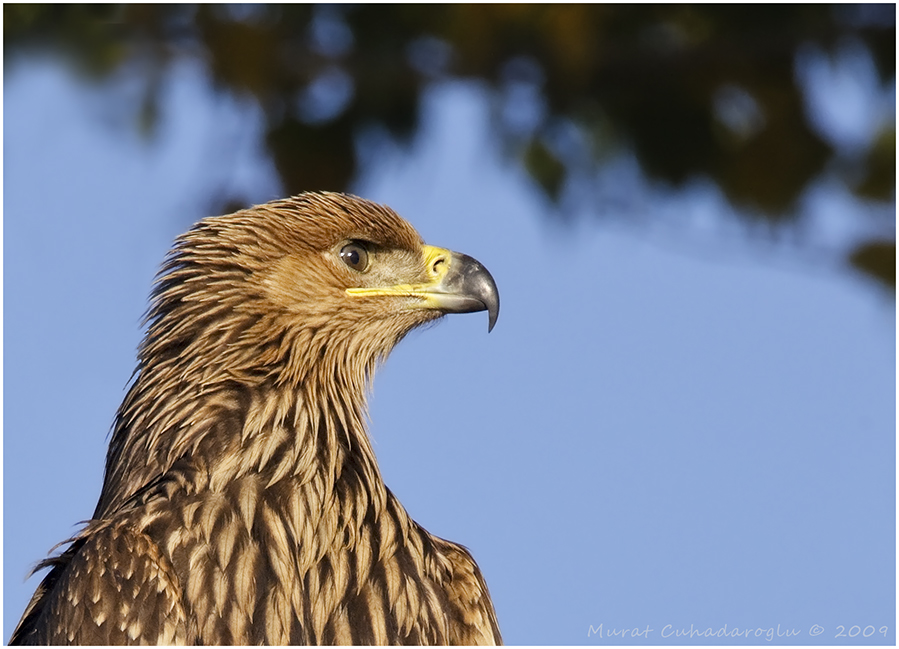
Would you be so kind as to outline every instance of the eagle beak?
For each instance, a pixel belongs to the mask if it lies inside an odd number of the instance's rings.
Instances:
[[[494,279],[482,264],[470,256],[435,247],[425,246],[425,252],[429,270],[435,277],[435,282],[423,287],[422,293],[434,307],[447,313],[462,313],[488,311],[488,332],[492,331],[498,318],[499,308],[499,295]]]
[[[488,333],[494,328],[499,312],[499,295],[494,279],[482,264],[470,256],[431,246],[422,246],[430,279],[428,283],[375,288],[351,288],[345,290],[350,296],[382,295],[405,296],[419,298],[412,308],[426,308],[448,313],[463,313],[488,311]]]

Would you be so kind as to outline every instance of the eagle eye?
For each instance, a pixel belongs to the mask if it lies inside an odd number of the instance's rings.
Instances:
[[[359,272],[363,272],[368,268],[369,262],[369,256],[365,245],[357,241],[352,241],[343,246],[339,253],[341,260],[349,267]]]

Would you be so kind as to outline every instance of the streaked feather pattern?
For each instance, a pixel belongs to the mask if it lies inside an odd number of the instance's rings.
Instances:
[[[410,329],[440,315],[420,309],[383,313],[367,303],[348,304],[341,274],[325,255],[342,240],[361,237],[412,258],[420,253],[421,239],[406,222],[386,208],[359,199],[333,194],[309,194],[206,220],[178,240],[158,279],[135,379],[117,415],[108,456],[103,490],[93,518],[62,553],[40,565],[49,569],[12,637],[11,644],[494,644],[502,640],[482,574],[465,548],[431,535],[412,520],[382,480],[364,424],[365,390],[377,364]]]

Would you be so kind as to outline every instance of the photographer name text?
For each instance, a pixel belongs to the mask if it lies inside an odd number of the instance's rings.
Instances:
[[[802,629],[780,625],[749,627],[732,627],[727,624],[720,626],[677,626],[669,624],[662,626],[658,631],[648,625],[641,627],[609,627],[600,622],[599,626],[590,624],[587,633],[587,638],[618,641],[626,639],[659,640],[679,640],[725,638],[753,640],[771,642],[797,638],[803,636],[822,639],[827,638],[844,638],[856,641],[865,639],[882,640],[888,637],[889,626],[861,625],[836,625],[829,629],[816,624],[807,629]]]

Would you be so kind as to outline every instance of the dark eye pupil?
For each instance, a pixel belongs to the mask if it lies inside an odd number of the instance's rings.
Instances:
[[[368,257],[367,252],[363,246],[357,243],[349,243],[342,248],[340,252],[340,257],[347,265],[355,270],[362,271],[368,266]]]

